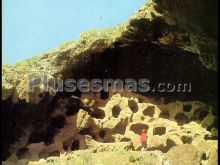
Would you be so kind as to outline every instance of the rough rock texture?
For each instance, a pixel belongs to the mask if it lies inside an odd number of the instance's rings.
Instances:
[[[206,137],[212,137],[213,135],[206,128],[213,125],[213,121],[210,117],[211,109],[213,108],[198,102],[185,103],[183,102],[164,104],[158,104],[172,113],[165,118],[161,116],[161,112],[157,105],[147,102],[140,103],[137,98],[132,97],[130,98],[121,96],[121,94],[127,95],[124,93],[112,95],[112,96],[103,107],[98,105],[90,107],[97,113],[92,117],[85,111],[80,109],[77,114],[72,113],[67,113],[68,109],[64,108],[68,105],[68,101],[57,101],[60,103],[59,108],[55,108],[51,114],[55,128],[60,130],[53,134],[49,123],[45,130],[38,128],[38,132],[43,131],[48,137],[40,137],[40,133],[36,134],[33,128],[31,135],[26,135],[29,137],[23,137],[23,143],[15,144],[11,146],[12,153],[16,153],[16,155],[11,156],[8,161],[12,160],[16,162],[20,159],[38,160],[52,156],[59,156],[61,153],[78,150],[91,149],[92,153],[109,152],[116,151],[120,149],[137,151],[140,150],[140,146],[139,135],[142,129],[147,129],[149,138],[147,150],[150,151],[158,150],[164,153],[167,158],[172,164],[177,164],[176,163],[182,155],[179,153],[183,152],[187,154],[182,157],[184,164],[199,164],[202,162],[202,154],[206,155],[203,161],[209,162],[216,160],[210,158],[215,157],[217,146],[216,140],[207,141]],[[202,114],[204,106],[208,113],[202,118],[198,118],[198,120],[191,121],[191,110],[193,114],[196,107]],[[184,112],[184,104],[191,105],[191,109]],[[87,105],[91,102],[96,102],[96,100],[91,100],[87,99]],[[184,116],[176,117],[179,114],[184,114]],[[198,153],[196,147],[201,148]],[[51,139],[47,138],[52,135]],[[190,154],[195,153],[194,156]]]
[[[218,111],[217,104],[217,0],[197,0],[193,1],[187,0],[172,1],[168,0],[151,0],[130,18],[126,23],[107,30],[94,30],[83,33],[78,41],[64,43],[60,47],[33,58],[20,62],[15,65],[6,65],[2,67],[2,97],[3,103],[2,117],[3,133],[2,137],[3,143],[3,159],[5,164],[25,164],[30,160],[39,162],[28,162],[31,164],[41,164],[68,161],[72,162],[76,152],[79,156],[79,161],[92,160],[83,153],[89,151],[94,157],[94,163],[98,163],[96,158],[108,154],[116,155],[115,160],[120,159],[125,160],[126,164],[146,164],[145,158],[148,164],[180,164],[177,159],[182,151],[184,164],[217,164]],[[132,78],[137,80],[141,78],[148,78],[153,84],[163,81],[182,82],[190,82],[192,86],[192,92],[160,93],[156,92],[138,93],[124,92],[96,93],[81,93],[77,91],[72,93],[56,92],[49,86],[48,90],[43,82],[33,93],[29,90],[30,77],[40,77],[40,80],[55,79],[58,85],[62,79],[71,78],[77,79],[84,78],[90,79],[95,78],[121,79]],[[142,128],[147,129],[149,135],[147,151],[144,151],[145,156],[140,151],[139,135]],[[132,150],[132,154],[122,154],[128,150]],[[78,96],[81,100],[73,99],[73,95]],[[119,148],[124,150],[117,155]]]
[[[200,165],[201,163],[202,153],[195,147],[191,145],[187,144],[184,145],[176,146],[169,150],[169,152],[165,154],[168,160],[171,164],[180,164],[185,165],[183,164],[194,165]]]

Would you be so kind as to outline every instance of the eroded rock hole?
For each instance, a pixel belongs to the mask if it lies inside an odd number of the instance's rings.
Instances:
[[[115,126],[114,131],[115,134],[119,134],[124,135],[126,130],[126,128],[128,124],[128,118],[124,119],[126,120],[122,120]]]
[[[132,124],[130,128],[130,130],[134,132],[134,133],[139,135],[140,133],[141,135],[142,130],[145,129],[147,131],[149,127],[148,125],[144,124]]]
[[[105,130],[101,130],[99,133],[99,136],[103,139],[104,139],[106,132]]]
[[[45,131],[44,136],[44,141],[46,146],[48,146],[53,143],[53,139],[55,135],[59,132],[56,128],[49,128]]]
[[[169,112],[161,112],[159,117],[161,118],[168,119],[169,119],[170,115],[169,117]]]
[[[71,146],[71,149],[72,151],[79,150],[80,146],[80,142],[77,138],[76,140],[74,140]]]
[[[153,116],[155,113],[155,106],[148,106],[143,112],[144,115],[147,116],[153,117]]]
[[[92,139],[97,140],[97,136],[93,134],[91,135],[92,137]]]
[[[166,143],[166,147],[164,152],[168,152],[172,147],[176,146],[176,143],[171,139],[167,139]]]
[[[27,147],[23,147],[25,148],[21,148],[17,151],[16,155],[18,158],[19,159],[29,159],[31,157],[31,153],[29,151]]]
[[[182,126],[183,125],[187,123],[189,119],[188,118],[184,113],[179,113],[174,117],[175,119],[178,123],[178,124]]]
[[[113,117],[118,118],[119,114],[120,116],[121,109],[119,105],[115,105],[112,109],[112,115]]]
[[[183,111],[186,112],[190,112],[192,108],[192,106],[190,105],[183,105]]]
[[[42,93],[40,93],[39,96],[41,98],[43,98],[44,94]]]
[[[154,128],[153,134],[155,135],[159,135],[160,136],[165,134],[166,132],[166,128],[164,127],[158,127]]]
[[[105,111],[103,110],[98,109],[96,110],[92,113],[92,117],[96,118],[97,119],[104,119],[105,117]]]
[[[199,109],[201,108],[197,109],[194,111],[194,116],[195,114],[196,119],[201,121],[202,120],[209,114],[209,111],[205,109]]]
[[[191,144],[193,140],[193,138],[189,136],[182,136],[181,139],[184,145],[185,144]]]
[[[68,150],[69,146],[69,145],[65,140],[63,143],[63,148],[66,152]]]
[[[207,160],[207,157],[205,152],[203,152],[201,158],[201,160],[205,160],[203,161]]]
[[[138,105],[135,100],[129,100],[128,103],[128,105],[130,109],[133,113],[136,113],[138,110]]]

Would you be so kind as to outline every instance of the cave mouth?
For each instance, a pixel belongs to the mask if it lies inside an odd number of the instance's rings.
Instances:
[[[155,89],[158,83],[171,83],[175,84],[177,89],[178,84],[186,83],[191,84],[192,89],[191,92],[178,92],[177,90],[173,92],[161,92],[157,91],[141,92],[137,91],[137,93],[145,96],[164,97],[169,102],[178,100],[181,101],[196,100],[211,104],[217,101],[217,71],[209,70],[202,64],[197,55],[176,46],[168,46],[155,44],[148,41],[135,41],[127,43],[124,41],[115,43],[113,48],[106,48],[104,51],[90,54],[86,62],[83,61],[76,66],[72,66],[71,70],[65,73],[64,72],[66,78],[71,78],[73,77],[77,80],[83,78],[90,80],[95,78],[102,79],[120,79],[124,81],[129,78],[135,79],[137,83],[140,78],[147,78]],[[108,98],[108,93],[101,92],[101,97],[104,99]],[[210,81],[203,81],[208,80]]]
[[[12,99],[11,97],[6,100],[2,100],[2,109],[1,113],[2,117],[1,116],[2,122],[2,132],[5,132],[1,135],[2,141],[2,158],[1,156],[2,161],[4,161],[12,154],[9,149],[11,144],[14,144],[14,142],[19,140],[19,139],[23,133],[24,130],[28,127],[32,127],[35,129],[39,129],[43,128],[41,124],[45,122],[44,117],[45,107],[43,106],[47,106],[47,101],[44,99],[37,105],[30,103],[26,103],[26,101],[24,100],[18,100],[17,104],[12,102]],[[35,141],[39,142],[40,141],[44,138],[40,130],[39,132],[34,135],[40,135],[35,137]],[[25,151],[21,149],[18,153],[18,154],[23,153]],[[22,158],[22,154],[20,155]],[[44,102],[44,104],[41,103]]]
[[[140,135],[138,134],[142,134],[141,133],[144,128],[146,131],[149,129],[149,126],[145,124],[141,124],[137,123],[138,124],[132,124],[130,128],[130,130],[134,132],[134,133]]]
[[[28,144],[35,143],[45,142],[46,147],[47,146],[53,143],[53,139],[55,135],[59,132],[60,129],[64,127],[65,123],[65,117],[61,115],[57,115],[59,116],[53,117],[49,120],[49,122],[47,126],[43,131],[43,129],[39,130],[33,130],[30,135],[28,139]]]
[[[71,66],[71,70],[63,74],[65,78],[70,78],[74,77],[76,79],[85,78],[89,79],[98,78],[102,79],[106,78],[110,78],[114,79],[119,78],[123,80],[128,78],[132,78],[138,81],[141,78],[148,78],[153,84],[162,81],[183,82],[190,82],[192,86],[192,92],[188,93],[174,92],[175,93],[148,92],[144,93],[136,92],[144,96],[162,97],[166,98],[167,102],[179,100],[182,101],[197,100],[212,105],[217,103],[217,71],[207,69],[200,61],[196,54],[189,52],[175,46],[158,45],[148,41],[132,41],[127,43],[123,41],[123,44],[119,42],[115,43],[112,48],[108,48],[101,52],[92,53],[85,61],[75,66]],[[10,100],[3,101],[2,121],[4,135],[2,133],[3,145],[3,159],[7,158],[10,155],[8,150],[10,144],[13,144],[20,136],[23,130],[31,123],[35,126],[46,121],[38,121],[41,120],[46,120],[40,115],[51,116],[43,111],[33,110],[38,108],[45,104],[43,110],[48,109],[54,110],[55,99],[48,105],[47,101],[43,100],[37,105],[33,105],[26,103],[14,104],[10,101],[12,98],[8,99]],[[53,137],[57,130],[63,127],[62,119],[60,119],[56,122],[55,120],[53,125],[47,129],[48,134],[42,135],[46,132],[41,132],[37,134],[40,138],[32,141],[40,141],[45,138],[46,143],[51,143]],[[69,109],[66,115],[75,115],[78,111],[77,106]],[[147,125],[139,125],[137,129],[136,126],[132,126],[131,130],[137,134],[140,134],[142,128],[139,130],[141,126],[145,127]],[[180,115],[175,118],[184,124],[188,119]],[[195,114],[199,119],[205,116],[206,112],[200,114],[199,112]],[[105,100],[109,96],[106,93],[101,95],[101,99]],[[131,110],[135,113],[138,110],[132,106]],[[37,116],[35,122],[28,122]],[[218,109],[216,107],[216,111],[212,113],[217,113]],[[53,98],[59,97],[61,95],[57,95]],[[23,113],[22,109],[25,109],[25,113]],[[81,95],[80,91],[77,96]],[[29,111],[31,113],[24,114]]]

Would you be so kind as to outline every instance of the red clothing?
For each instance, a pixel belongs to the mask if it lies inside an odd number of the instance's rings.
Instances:
[[[142,141],[146,142],[148,137],[147,135],[148,134],[144,132],[142,133],[141,133],[140,137],[140,141]]]

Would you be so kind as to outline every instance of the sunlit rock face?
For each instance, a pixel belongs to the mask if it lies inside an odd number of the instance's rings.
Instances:
[[[152,103],[148,98],[137,95],[134,97],[125,97],[129,94],[123,93],[111,94],[109,99],[101,102],[99,97],[95,97],[86,100],[88,105],[91,102],[97,102],[91,107],[96,115],[92,115],[82,109],[71,108],[68,97],[63,97],[56,100],[58,104],[49,114],[48,122],[42,122],[43,126],[31,126],[31,128],[25,128],[24,132],[21,136],[18,142],[11,145],[9,150],[13,153],[8,159],[8,161],[17,161],[20,159],[28,159],[34,161],[52,156],[59,156],[59,153],[88,149],[92,149],[94,153],[105,152],[111,152],[120,149],[130,149],[138,152],[141,148],[139,139],[139,135],[144,128],[148,133],[148,151],[153,151],[158,150],[163,153],[167,153],[171,161],[176,161],[169,150],[176,146],[179,146],[176,152],[180,152],[182,145],[187,144],[193,146],[191,151],[196,152],[203,145],[198,154],[203,154],[207,155],[214,151],[213,147],[217,148],[217,139],[216,134],[211,133],[211,129],[216,129],[214,118],[212,107],[200,102],[173,102],[166,104],[157,102]],[[204,161],[211,161],[208,157]],[[89,94],[84,95],[89,96]],[[140,103],[140,98],[142,98]]]
[[[126,23],[109,30],[85,32],[77,42],[68,42],[56,49],[45,53],[40,56],[17,64],[13,66],[3,66],[2,71],[3,77],[2,81],[3,119],[2,123],[4,135],[2,133],[3,147],[3,153],[2,160],[17,163],[19,159],[37,160],[57,155],[66,151],[73,151],[91,149],[96,153],[113,151],[119,148],[130,149],[136,151],[140,150],[139,134],[143,128],[148,129],[148,152],[160,151],[162,155],[175,164],[176,160],[171,151],[177,154],[189,146],[189,152],[193,151],[193,159],[184,152],[185,158],[193,164],[200,162],[207,163],[216,163],[218,129],[217,92],[217,8],[217,1],[207,1],[203,0],[189,1],[188,0],[175,2],[159,0],[152,0],[145,5]],[[102,79],[119,78],[123,80],[130,78],[137,80],[141,78],[148,78],[152,83],[165,82],[191,82],[192,92],[184,92],[164,93],[160,92],[134,93],[123,91],[104,93],[85,93],[75,92],[71,93],[47,91],[43,83],[33,92],[29,92],[29,76],[33,76],[54,78],[57,83],[62,79],[72,78],[76,79],[85,78],[89,79],[98,78]],[[73,95],[80,97],[80,103],[72,98]]]

